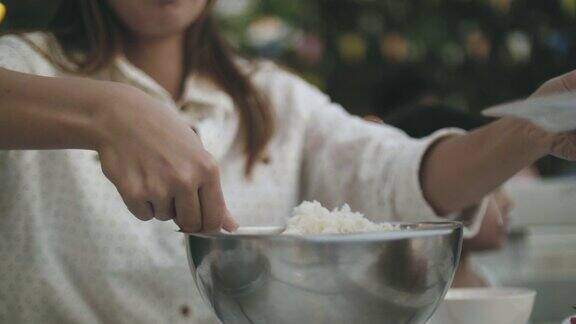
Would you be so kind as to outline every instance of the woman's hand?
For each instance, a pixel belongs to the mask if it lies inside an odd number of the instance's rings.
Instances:
[[[440,141],[431,147],[424,158],[420,176],[424,195],[437,213],[443,215],[460,210],[477,202],[520,170],[549,154],[568,160],[576,160],[576,132],[560,133],[551,133],[524,120],[509,118],[503,118],[462,136],[453,136]],[[576,90],[576,72],[572,72],[547,82],[535,92],[533,96],[539,96]]]
[[[198,136],[174,111],[139,90],[126,85],[106,83],[106,95],[95,102],[99,105],[95,119],[95,127],[100,129],[96,148],[100,156],[103,172],[116,187],[128,208],[138,219],[146,221],[154,218],[164,221],[173,219],[184,232],[206,232],[217,231],[222,227],[227,230],[234,230],[237,226],[227,210],[221,188],[218,167],[211,155],[204,149]]]
[[[534,131],[538,133],[544,138],[549,138],[549,154],[553,155],[560,158],[572,161],[576,161],[576,132],[569,132],[557,134],[551,134],[540,130],[541,131]],[[546,82],[536,90],[532,97],[544,96],[549,95],[567,92],[571,92],[576,91],[576,70],[550,80]]]
[[[140,219],[174,220],[185,232],[214,231],[221,229],[234,230],[236,225],[226,208],[220,185],[217,165],[208,152],[204,150],[198,137],[193,130],[180,119],[177,113],[136,88],[118,83],[78,78],[59,78],[45,77],[16,72],[0,68],[0,93],[3,101],[0,107],[0,150],[41,149],[86,149],[99,151],[104,173],[117,188],[130,211]]]

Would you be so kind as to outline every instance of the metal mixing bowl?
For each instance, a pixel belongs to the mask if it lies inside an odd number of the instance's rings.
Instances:
[[[447,222],[443,223],[402,223],[400,231],[341,235],[323,235],[301,236],[238,234],[186,235],[189,262],[196,283],[203,297],[223,323],[347,323],[424,323],[431,316],[451,284],[460,253],[462,240],[462,226],[458,223]]]

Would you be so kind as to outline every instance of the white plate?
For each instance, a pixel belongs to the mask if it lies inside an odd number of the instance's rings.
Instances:
[[[532,98],[499,105],[489,108],[483,111],[483,115],[493,117],[514,117],[526,119],[539,126],[551,132],[562,132],[576,130],[576,93],[565,93],[563,94]]]

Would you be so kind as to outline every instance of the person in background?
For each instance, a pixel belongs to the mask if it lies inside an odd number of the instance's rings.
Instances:
[[[381,76],[374,85],[372,104],[374,108],[374,114],[380,118],[385,118],[391,113],[404,110],[417,105],[432,105],[440,102],[440,98],[434,82],[428,77],[422,73],[420,68],[417,66],[403,64],[387,66],[381,74]]]
[[[414,103],[413,105],[392,111],[381,118],[388,124],[397,127],[405,132],[411,137],[422,138],[427,136],[442,128],[454,127],[469,131],[478,128],[490,122],[490,119],[477,115],[459,110],[439,103],[433,104],[420,104]]]
[[[553,134],[522,120],[504,118],[466,134],[446,129],[424,139],[412,139],[393,126],[373,124],[351,115],[325,95],[296,76],[269,62],[248,60],[235,53],[220,36],[211,16],[212,0],[63,0],[49,29],[31,33],[16,33],[0,37],[0,321],[10,323],[141,323],[218,322],[195,288],[186,259],[183,235],[176,233],[176,226],[189,233],[235,230],[238,225],[284,225],[294,206],[302,200],[317,200],[330,208],[346,203],[374,221],[425,221],[460,220],[461,210],[481,204],[487,195],[522,168],[547,154],[576,160],[576,135],[571,133]],[[545,83],[536,94],[576,90],[576,71]]]
[[[473,264],[470,258],[471,253],[501,249],[507,240],[509,216],[513,206],[513,201],[501,186],[490,194],[482,221],[477,233],[472,237],[466,238],[463,243],[462,251],[459,265],[456,271],[452,287],[483,287],[493,285],[493,279],[479,268]],[[412,137],[421,138],[429,135],[440,129],[454,127],[469,131],[487,124],[488,119],[441,105],[418,105],[414,107],[407,107],[388,115],[387,123],[404,131]]]

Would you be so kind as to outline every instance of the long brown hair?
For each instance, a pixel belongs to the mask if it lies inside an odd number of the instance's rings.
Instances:
[[[212,81],[232,98],[239,112],[246,157],[246,175],[250,174],[255,164],[263,158],[265,147],[272,137],[274,129],[273,115],[267,101],[256,89],[246,74],[241,71],[235,62],[237,55],[220,35],[210,14],[214,0],[209,0],[203,13],[187,30],[185,44],[185,75],[195,73]],[[109,65],[120,51],[123,33],[121,25],[110,8],[104,0],[62,0],[48,31],[57,39],[65,55],[65,59],[74,64],[74,71],[88,74],[99,70]]]

